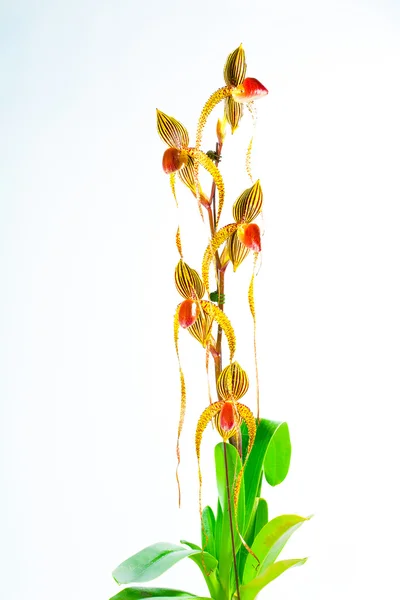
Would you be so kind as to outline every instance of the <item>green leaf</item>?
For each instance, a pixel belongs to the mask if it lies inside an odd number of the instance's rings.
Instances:
[[[302,559],[289,559],[277,562],[269,566],[262,576],[256,578],[245,585],[240,587],[241,600],[254,600],[259,592],[267,585],[291,567],[303,565],[307,561],[307,557]]]
[[[260,562],[258,563],[252,554],[249,554],[246,561],[242,579],[244,586],[255,578],[263,575],[269,567],[276,559],[292,534],[308,519],[295,515],[283,515],[273,519],[263,527],[256,537],[251,548],[253,552]]]
[[[252,522],[256,508],[256,499],[260,494],[260,490],[262,478],[262,474],[264,459],[270,437],[270,422],[264,419],[260,419],[253,448],[248,459],[244,475],[244,479],[246,494],[246,504],[245,509],[246,517],[245,526],[246,538],[249,527]],[[243,455],[247,453],[248,437],[247,428],[243,425],[242,430]]]
[[[222,511],[222,517],[221,530],[219,534],[220,543],[218,555],[219,569],[219,577],[226,594],[230,597],[230,576],[231,568],[233,563],[229,514],[228,509],[227,490],[225,466],[224,455],[224,443],[220,443],[215,448],[215,457],[218,493]],[[234,483],[240,471],[242,464],[241,459],[235,447],[227,443],[225,445],[227,454],[229,487],[231,494],[231,503],[234,516],[233,499],[233,495]],[[243,480],[239,496],[237,513],[238,529],[243,536],[245,509],[245,497]],[[238,531],[234,523],[234,529],[235,551],[239,550],[241,543]]]
[[[166,571],[179,561],[186,557],[201,553],[201,550],[188,549],[172,544],[162,542],[147,547],[134,555],[119,565],[113,572],[113,576],[117,583],[122,584],[151,581]],[[202,553],[211,570],[217,566],[217,560],[209,554],[206,558],[207,553]]]
[[[157,598],[161,600],[168,598],[179,598],[179,600],[210,600],[208,599],[199,597],[183,591],[173,589],[165,588],[134,587],[125,588],[109,600],[139,600],[149,598]]]
[[[254,537],[252,541],[256,538],[261,529],[267,524],[268,520],[268,505],[265,499],[261,498],[258,498],[258,502],[256,510],[255,522],[254,533]]]
[[[219,560],[219,551],[221,543],[221,537],[223,517],[223,514],[220,501],[218,499],[217,508],[217,514],[215,528],[215,551],[216,551],[215,555],[218,560]]]
[[[291,456],[291,445],[289,431],[287,423],[283,422],[282,423],[269,421],[269,428],[270,438],[267,447],[264,460],[264,472],[266,480],[271,486],[275,486],[281,483],[286,477],[289,469]]]
[[[197,545],[188,541],[184,540],[180,540],[180,543],[185,545],[192,549],[201,551],[202,549]]]
[[[246,543],[251,547],[256,537],[260,531],[268,521],[268,505],[264,498],[257,498],[256,503],[256,510],[246,533]],[[238,559],[239,569],[239,575],[241,582],[243,579],[243,575],[245,564],[249,555],[248,550],[242,546]]]
[[[204,549],[207,549],[207,552],[216,557],[215,544],[215,517],[211,507],[207,506],[203,509],[202,522],[202,545]]]

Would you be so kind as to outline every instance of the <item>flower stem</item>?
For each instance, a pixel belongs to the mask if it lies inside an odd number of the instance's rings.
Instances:
[[[224,442],[224,457],[226,480],[227,497],[228,505],[228,509],[230,525],[231,540],[233,561],[235,577],[236,587],[236,595],[238,600],[240,600],[239,579],[237,563],[236,558],[236,554],[234,537],[233,520],[232,514],[231,493],[229,482],[228,466],[226,446],[226,442]],[[229,587],[229,581],[228,584]]]

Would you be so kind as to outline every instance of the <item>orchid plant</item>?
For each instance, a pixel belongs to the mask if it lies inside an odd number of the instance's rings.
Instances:
[[[160,137],[167,146],[162,159],[163,171],[169,175],[172,193],[177,204],[176,174],[196,199],[201,218],[209,223],[209,238],[205,246],[201,266],[201,274],[185,262],[179,227],[175,238],[179,257],[175,270],[175,287],[182,298],[176,309],[174,319],[174,339],[180,377],[180,411],[176,445],[178,494],[180,505],[181,497],[178,473],[180,458],[180,440],[186,409],[187,386],[180,358],[178,341],[180,329],[186,330],[203,346],[208,377],[210,357],[214,360],[216,401],[212,396],[209,378],[208,401],[198,420],[195,436],[195,449],[198,466],[201,543],[197,544],[181,540],[180,545],[162,542],[143,549],[119,565],[112,573],[116,582],[122,585],[135,583],[116,594],[111,600],[134,600],[138,598],[177,598],[191,600],[199,597],[192,593],[174,589],[147,587],[140,585],[156,578],[183,558],[189,558],[197,565],[204,577],[211,598],[215,600],[254,600],[263,588],[291,567],[304,564],[305,558],[276,560],[292,533],[308,518],[290,514],[269,519],[267,502],[261,495],[263,478],[272,486],[280,484],[288,473],[291,454],[288,424],[260,418],[256,336],[256,317],[254,295],[254,281],[261,251],[261,229],[255,221],[262,213],[263,195],[260,181],[253,181],[251,168],[252,136],[248,146],[245,165],[252,186],[240,193],[233,205],[233,222],[220,227],[220,222],[225,196],[225,186],[219,167],[227,126],[236,132],[247,106],[255,127],[256,119],[254,101],[267,95],[268,91],[257,79],[245,76],[247,68],[244,50],[241,45],[228,56],[223,72],[226,85],[212,94],[203,107],[198,122],[195,145],[190,147],[188,131],[178,120],[157,109],[157,127]],[[256,380],[255,414],[242,400],[249,388],[249,379],[243,368],[235,361],[236,339],[233,325],[225,310],[225,273],[231,264],[234,273],[251,252],[253,253],[253,268],[248,291],[248,300],[254,326],[254,353]],[[218,496],[215,513],[210,506],[202,507],[202,475],[200,455],[203,432],[211,421],[222,440],[215,448],[215,462]],[[201,148],[203,132],[210,114],[222,100],[224,104],[223,115],[217,122],[217,139],[215,151],[203,152]],[[212,176],[212,185],[209,197],[200,184],[200,165]],[[210,270],[213,265],[217,290],[210,292]],[[222,358],[223,336],[229,351],[225,367]]]

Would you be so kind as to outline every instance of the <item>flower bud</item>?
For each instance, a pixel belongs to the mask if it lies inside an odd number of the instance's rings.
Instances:
[[[177,171],[187,164],[187,155],[186,151],[175,148],[168,148],[164,153],[162,162],[162,166],[165,173],[169,174]]]
[[[246,223],[239,226],[237,231],[237,235],[240,242],[245,246],[251,250],[257,253],[261,251],[261,241],[260,230],[258,225],[254,223]]]
[[[232,90],[232,96],[235,101],[242,103],[246,103],[268,94],[268,91],[263,84],[260,83],[257,79],[253,78],[245,78],[242,83]]]
[[[180,306],[179,313],[179,322],[180,326],[186,329],[194,324],[199,314],[199,309],[198,305],[195,301],[187,299],[182,302]]]
[[[227,121],[225,115],[222,119],[218,119],[216,130],[217,138],[220,145],[222,145],[224,141],[226,134],[226,123]]]
[[[245,77],[246,71],[247,66],[245,60],[245,53],[241,45],[231,53],[228,57],[224,67],[224,78],[227,85],[237,86],[242,83]]]

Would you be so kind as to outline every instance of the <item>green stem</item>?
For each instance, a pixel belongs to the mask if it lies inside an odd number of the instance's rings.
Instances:
[[[233,562],[235,575],[236,589],[236,595],[238,600],[240,600],[239,582],[238,567],[237,568],[236,554],[234,537],[233,520],[232,513],[231,496],[231,492],[229,482],[228,466],[226,446],[226,442],[224,442],[224,457],[226,480],[227,498],[231,537]],[[230,582],[228,582],[229,587]]]

